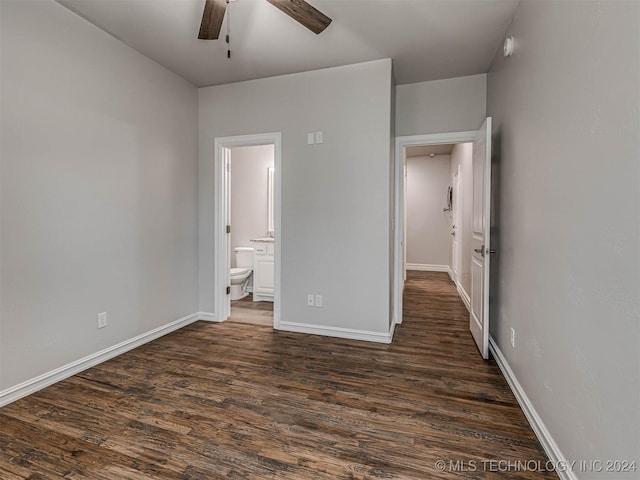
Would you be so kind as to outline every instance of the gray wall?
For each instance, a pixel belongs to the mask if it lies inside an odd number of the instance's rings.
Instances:
[[[516,53],[508,60],[498,55],[488,77],[488,113],[494,117],[496,171],[500,186],[496,200],[499,227],[497,265],[499,283],[493,311],[491,332],[531,401],[567,459],[640,460],[640,124],[638,107],[640,102],[640,2],[544,2],[524,0],[520,5],[508,33],[516,38]],[[609,475],[583,472],[578,478],[638,478],[638,473]],[[509,345],[509,328],[516,330],[516,348]]]
[[[387,59],[367,63],[200,89],[200,305],[202,311],[212,311],[214,307],[213,209],[214,203],[214,137],[282,131],[282,206],[281,219],[282,263],[281,320],[311,324],[383,332],[389,330],[389,263],[390,187],[391,61]],[[306,293],[324,294],[324,308],[306,308]],[[324,144],[307,145],[307,132],[324,131]]]
[[[442,210],[447,206],[446,198],[447,190],[451,184],[450,173],[450,155],[438,155],[432,158],[424,156],[407,157],[406,162],[407,174],[406,183],[407,253],[406,262],[412,264],[449,265],[452,245],[450,215]]]
[[[53,1],[1,1],[1,19],[1,252],[1,390],[197,311],[197,89]],[[109,326],[98,331],[96,314],[107,311]]]
[[[472,251],[473,191],[473,172],[472,167],[473,147],[472,143],[455,144],[451,154],[451,183],[453,186],[453,177],[458,165],[461,167],[459,181],[461,193],[461,210],[460,215],[461,223],[457,228],[456,233],[458,237],[460,253],[460,262],[458,276],[458,282],[468,297],[470,297],[471,291],[471,265]]]
[[[231,148],[231,221],[232,225],[231,238],[231,257],[232,267],[236,266],[232,248],[240,246],[251,246],[250,239],[267,236],[268,226],[268,168],[274,166],[274,145],[264,145],[262,146],[237,147]]]
[[[396,90],[395,125],[397,136],[477,130],[486,116],[486,74],[472,76],[462,77],[397,86]]]

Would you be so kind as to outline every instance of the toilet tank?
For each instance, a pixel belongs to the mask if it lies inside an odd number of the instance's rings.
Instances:
[[[254,247],[237,247],[234,248],[236,263],[236,267],[238,268],[253,269],[253,257]]]

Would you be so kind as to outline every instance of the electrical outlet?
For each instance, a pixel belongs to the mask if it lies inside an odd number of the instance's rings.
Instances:
[[[315,306],[318,307],[322,307],[323,305],[323,299],[322,295],[315,295]]]
[[[512,347],[515,348],[515,331],[512,327],[510,330],[510,342]]]
[[[314,306],[314,295],[312,294],[308,294],[307,297],[307,306],[312,307]]]
[[[322,131],[319,131],[315,132],[315,143],[318,144],[322,144],[323,142],[323,133]]]
[[[98,329],[105,328],[107,325],[107,313],[103,312],[98,314],[97,319],[97,327]]]

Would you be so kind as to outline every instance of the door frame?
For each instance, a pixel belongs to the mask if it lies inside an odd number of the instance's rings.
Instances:
[[[393,315],[396,324],[402,323],[403,299],[405,272],[405,178],[404,174],[406,162],[406,148],[413,146],[431,145],[472,142],[476,138],[477,131],[461,131],[446,133],[413,135],[409,136],[400,136],[395,138],[395,202],[394,223],[395,227],[394,238],[394,283],[393,287],[394,295],[394,310]]]
[[[458,165],[454,177],[455,182],[452,182],[452,186],[455,190],[454,195],[454,211],[452,217],[453,226],[452,229],[455,235],[455,245],[458,248],[453,248],[454,242],[452,242],[452,264],[450,270],[452,274],[452,281],[458,286],[460,282],[460,278],[461,244],[459,234],[462,231],[461,226],[461,220],[462,216],[460,186],[461,180],[460,176],[462,172],[460,163]],[[454,271],[453,267],[454,263],[457,265],[457,271]]]
[[[281,131],[271,133],[255,134],[221,137],[216,137],[214,141],[214,189],[215,193],[214,218],[214,259],[215,263],[214,276],[214,309],[216,321],[225,321],[229,315],[229,298],[226,293],[226,288],[229,284],[229,277],[230,265],[228,252],[230,247],[226,230],[226,215],[230,192],[226,185],[225,152],[234,147],[269,145],[274,145],[274,187],[275,199],[274,214],[275,226],[274,247],[275,251],[274,268],[274,329],[279,328],[280,318],[281,276],[281,141]]]

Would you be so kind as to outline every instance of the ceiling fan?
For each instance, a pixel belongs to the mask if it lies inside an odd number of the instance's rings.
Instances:
[[[313,32],[318,34],[325,30],[332,21],[332,19],[328,17],[308,3],[304,0],[266,0],[271,4]],[[227,0],[205,0],[205,5],[198,38],[205,40],[214,40],[219,38],[221,28],[223,20],[229,1]]]

